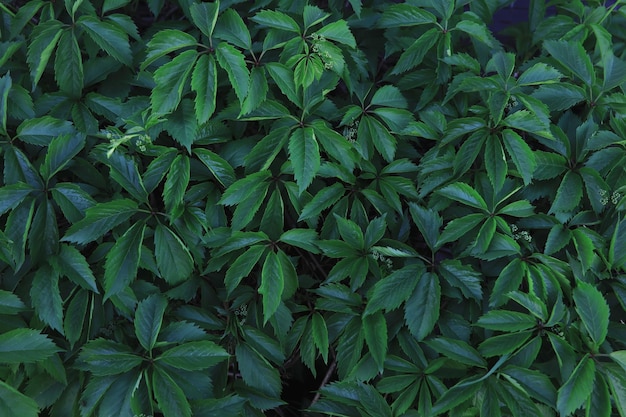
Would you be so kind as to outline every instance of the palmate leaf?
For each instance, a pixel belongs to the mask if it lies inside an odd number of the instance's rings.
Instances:
[[[564,385],[558,390],[557,405],[557,409],[563,416],[568,416],[584,404],[591,394],[596,376],[595,374],[596,370],[595,361],[591,359],[588,355],[585,355],[578,364]]]
[[[113,228],[127,220],[138,211],[138,207],[135,201],[127,199],[119,199],[105,203],[100,203],[88,209],[85,218],[70,227],[61,241],[65,241],[80,244],[84,244],[97,239],[105,234]]]
[[[162,325],[164,313],[168,303],[166,299],[159,295],[154,294],[141,301],[137,306],[135,313],[134,327],[137,338],[145,350],[151,352],[155,344]]]
[[[15,329],[0,334],[0,363],[7,364],[30,363],[46,360],[60,350],[48,336],[41,334],[39,331],[31,329]]]
[[[35,417],[39,416],[39,407],[35,400],[23,394],[10,385],[3,381],[0,381],[0,414],[8,416],[11,415],[18,415],[22,417]]]
[[[601,292],[595,286],[579,280],[576,287],[573,291],[573,296],[575,304],[575,308],[579,315],[588,334],[594,342],[597,348],[604,342],[608,332],[609,318],[610,312],[609,307]]]
[[[159,223],[155,228],[154,235],[155,253],[157,265],[162,276],[169,284],[176,284],[181,282],[188,278],[192,273],[194,269],[194,262],[189,250],[180,238],[169,228]]]
[[[152,387],[155,398],[160,408],[163,413],[164,417],[191,417],[191,407],[187,399],[185,394],[181,388],[166,371],[156,366],[152,375]]]
[[[191,89],[197,93],[194,101],[195,107],[196,118],[199,124],[206,123],[213,114],[216,108],[217,78],[217,70],[214,56],[204,54],[199,57],[191,75]],[[208,3],[201,3],[205,5]],[[194,6],[198,6],[196,3]]]
[[[261,282],[257,291],[263,296],[263,312],[264,322],[265,324],[276,311],[281,301],[282,295],[285,288],[284,272],[277,254],[273,252],[269,252],[264,261],[261,273]]]
[[[146,225],[144,221],[136,223],[119,238],[106,256],[104,279],[105,294],[104,298],[107,299],[121,292],[135,279],[141,255],[141,246]]]
[[[243,105],[244,100],[247,96],[250,83],[250,74],[246,65],[244,55],[232,46],[225,42],[222,42],[217,45],[215,52],[219,64],[226,72],[233,88],[238,98],[241,105]]]
[[[57,44],[63,32],[62,30],[63,24],[57,20],[51,19],[36,26],[31,35],[31,41],[28,46],[27,57],[27,61],[29,65],[32,82],[32,89],[34,90],[40,79],[51,56],[53,51]]]
[[[132,66],[133,58],[127,34],[116,25],[102,21],[92,15],[83,15],[76,22],[99,47],[116,60],[128,66]]]
[[[419,341],[423,340],[430,334],[439,318],[440,308],[441,289],[438,276],[432,272],[428,272],[421,276],[412,294],[406,302],[404,315],[405,321],[410,332]]]
[[[140,356],[134,354],[131,348],[127,345],[112,341],[100,338],[91,341],[84,346],[80,352],[79,359],[84,365],[84,367],[94,375],[99,376],[103,376],[121,374],[127,372],[141,364],[143,360]]]
[[[195,50],[188,50],[183,52],[167,63],[161,66],[155,71],[154,76],[156,87],[153,89],[150,97],[153,111],[157,114],[166,114],[171,112],[177,108],[181,100],[184,87],[188,80],[198,55]]]
[[[319,146],[315,137],[314,130],[310,127],[306,127],[295,130],[290,137],[288,145],[290,158],[294,171],[294,177],[298,186],[299,193],[302,194],[311,183],[315,177],[320,167],[320,153]]]

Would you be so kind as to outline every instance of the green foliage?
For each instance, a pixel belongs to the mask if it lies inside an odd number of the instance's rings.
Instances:
[[[626,416],[626,48],[624,2],[568,1],[531,2],[527,20],[494,35],[489,26],[496,13],[513,1],[467,0],[290,2],[281,0],[229,1],[32,0],[0,3],[0,394],[0,416],[235,416],[290,415],[368,417],[459,416]]]

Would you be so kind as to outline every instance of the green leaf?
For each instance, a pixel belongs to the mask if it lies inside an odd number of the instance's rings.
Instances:
[[[267,181],[271,176],[271,172],[268,170],[264,170],[248,175],[245,177],[236,181],[227,188],[219,202],[221,204],[229,206],[238,204],[246,198],[253,188],[257,188],[261,183]]]
[[[538,62],[527,69],[520,75],[516,83],[521,86],[542,85],[559,82],[564,75],[553,67],[541,62]]]
[[[167,114],[175,110],[181,101],[183,90],[198,56],[196,50],[188,50],[183,52],[167,63],[159,67],[154,73],[154,78],[156,85],[152,91],[150,98],[153,112],[157,114]]]
[[[22,311],[26,310],[26,306],[20,298],[12,292],[4,290],[0,290],[0,315],[11,315],[16,314]]]
[[[503,149],[500,140],[493,136],[491,136],[486,142],[484,160],[488,177],[496,193],[500,191],[502,188],[506,179],[507,173],[507,163]]]
[[[387,8],[383,13],[377,23],[377,27],[386,28],[421,25],[431,23],[436,23],[437,19],[433,14],[421,8],[407,4],[394,4]]]
[[[293,246],[298,247],[307,251],[314,254],[319,253],[319,249],[317,248],[316,243],[318,240],[318,236],[315,230],[311,229],[303,229],[295,228],[286,231],[280,235],[279,241],[287,244]]]
[[[109,174],[111,178],[119,184],[135,198],[136,200],[146,202],[148,194],[145,188],[137,167],[137,163],[135,159],[128,155],[117,150],[108,156],[108,157],[104,162],[108,164],[110,168]]]
[[[382,374],[384,367],[384,363],[386,358],[388,345],[387,328],[387,324],[384,315],[379,311],[377,312],[363,317],[363,327],[365,339],[370,352],[378,368],[378,372]]]
[[[141,255],[141,246],[143,239],[145,228],[145,222],[138,222],[129,228],[115,243],[107,255],[104,267],[104,274],[105,300],[123,291],[135,279],[137,272]]]
[[[66,339],[70,342],[70,346],[73,348],[80,338],[83,332],[83,327],[87,318],[87,310],[89,303],[90,294],[86,291],[81,290],[76,293],[71,300],[68,305],[65,316],[63,325]]]
[[[215,399],[204,399],[194,402],[192,406],[193,416],[200,417],[240,417],[243,413],[243,408],[247,400],[237,394]]]
[[[397,141],[391,134],[379,121],[372,117],[368,116],[363,116],[361,119],[358,130],[359,141],[363,140],[366,142],[362,146],[370,146],[372,143],[374,146],[387,162],[392,162],[396,151]],[[369,153],[363,153],[365,149],[361,152],[364,156]]]
[[[224,42],[217,45],[215,52],[219,65],[226,71],[231,84],[238,98],[241,105],[243,105],[244,100],[248,94],[248,92],[250,81],[250,74],[246,65],[244,55],[232,46]]]
[[[9,73],[0,78],[0,132],[6,136],[8,136],[7,129],[8,102],[8,98],[12,85],[12,79]],[[0,59],[0,65],[4,65],[1,63],[2,59]]]
[[[30,68],[30,73],[32,81],[32,90],[34,90],[39,81],[54,50],[63,32],[62,28],[63,24],[57,20],[51,19],[36,25],[31,34],[31,40],[28,46],[27,55],[27,62]]]
[[[532,335],[532,331],[521,331],[523,332],[507,333],[491,337],[483,341],[478,347],[480,353],[485,357],[503,356],[509,354],[522,347]]]
[[[222,39],[242,49],[247,49],[248,50],[252,48],[252,43],[249,31],[241,16],[233,9],[230,8],[225,10],[217,20],[214,36],[220,39]]]
[[[280,304],[285,285],[283,269],[276,253],[270,251],[265,259],[261,273],[261,282],[257,291],[263,296],[263,310],[264,324],[268,321],[270,317],[274,315]]]
[[[0,188],[0,215],[1,215],[14,208],[18,205],[36,189],[31,186],[18,181],[17,183],[5,186]]]
[[[425,343],[436,351],[451,359],[464,364],[483,368],[487,368],[487,363],[483,357],[472,347],[467,343],[460,340],[443,337],[438,337],[425,341]]]
[[[42,117],[26,120],[21,123],[17,130],[18,135],[21,140],[28,143],[41,146],[48,146],[54,137],[66,134],[75,134],[75,129],[69,121],[58,119],[47,115]]]
[[[127,220],[138,211],[138,207],[135,201],[127,199],[119,199],[104,203],[100,203],[88,209],[87,209],[85,218],[71,226],[61,240],[80,244],[84,244],[97,239],[107,233],[113,228]]]
[[[271,397],[279,397],[281,390],[281,381],[279,373],[277,369],[267,362],[267,360],[255,351],[246,343],[238,343],[235,349],[236,357],[240,372],[243,380],[246,385],[255,389]]]
[[[408,106],[407,100],[405,98],[397,87],[392,85],[385,85],[378,89],[373,96],[371,100],[371,105],[383,106],[406,109]]]
[[[437,247],[441,247],[444,243],[452,242],[457,240],[476,227],[485,219],[485,215],[478,213],[474,213],[451,221],[448,223],[437,241]]]
[[[482,300],[481,275],[475,271],[471,266],[462,264],[459,260],[449,260],[442,261],[440,272],[449,284],[460,289],[464,296],[468,298],[472,298],[478,301]]]
[[[449,199],[474,208],[480,209],[487,212],[488,211],[488,207],[482,196],[468,184],[460,182],[456,182],[438,190],[437,193]]]
[[[211,341],[192,341],[180,345],[167,350],[154,360],[158,363],[162,363],[172,367],[189,371],[196,371],[206,369],[227,359],[230,355],[223,348]]]
[[[571,212],[578,206],[583,194],[583,183],[579,174],[572,171],[567,171],[559,187],[556,192],[553,203],[548,213]]]
[[[464,32],[472,38],[482,43],[491,48],[498,49],[498,43],[497,41],[490,32],[487,26],[483,22],[479,23],[474,22],[469,20],[461,20],[454,28]]]
[[[57,183],[54,188],[50,189],[53,199],[60,208],[67,220],[71,223],[75,223],[85,217],[86,210],[96,204],[95,200],[81,188],[75,184],[71,183]]]
[[[406,303],[404,315],[405,321],[412,335],[419,341],[424,340],[432,331],[439,318],[440,308],[441,289],[438,276],[431,272],[427,272],[420,277],[416,287]]]
[[[262,256],[266,251],[266,247],[263,245],[255,245],[250,247],[247,251],[242,254],[234,261],[226,272],[224,283],[229,294],[231,294],[237,287],[243,278],[249,276],[254,266],[258,263]]]
[[[575,304],[575,308],[588,334],[595,343],[595,347],[599,347],[604,341],[608,332],[609,318],[610,312],[609,307],[601,292],[595,286],[579,280],[576,287],[573,291],[573,297]]]
[[[345,193],[345,187],[340,183],[336,183],[323,189],[316,193],[314,197],[303,207],[300,215],[297,221],[302,221],[310,219],[319,215],[324,210],[335,204]]]
[[[595,81],[595,74],[591,60],[587,52],[581,43],[573,41],[557,40],[547,40],[543,43],[545,50],[562,65],[590,87]]]
[[[298,186],[299,194],[302,194],[311,183],[315,177],[320,167],[320,155],[319,146],[315,137],[314,130],[310,127],[306,127],[295,130],[290,137],[288,146],[290,159],[292,163],[294,171],[294,177]]]
[[[486,329],[507,332],[515,332],[534,328],[537,324],[536,318],[530,315],[521,312],[502,310],[491,310],[479,318],[477,325]]]
[[[79,360],[85,363],[85,368],[93,374],[97,376],[103,376],[119,374],[127,372],[141,364],[142,358],[134,354],[131,348],[123,344],[100,338],[89,342],[83,347],[79,356]]]
[[[538,116],[527,110],[519,110],[509,115],[501,121],[501,125],[524,131],[549,139],[553,139],[553,135],[549,129],[549,126],[546,120],[543,120]]]
[[[282,12],[273,10],[262,10],[249,19],[263,26],[300,34],[300,27],[293,18]]]
[[[51,177],[61,170],[82,150],[85,145],[85,135],[81,133],[75,133],[73,134],[66,134],[55,137],[49,144],[44,162],[40,170],[41,174],[45,181],[49,181]]]
[[[186,397],[185,393],[166,371],[156,367],[152,375],[152,387],[155,397],[160,409],[163,413],[164,417],[191,417],[191,407]]]
[[[21,393],[10,385],[3,381],[0,381],[0,414],[8,416],[13,415],[23,417],[35,417],[39,416],[39,407],[35,400]]]
[[[60,250],[58,254],[50,259],[51,264],[59,275],[65,276],[78,285],[85,289],[98,293],[98,290],[95,278],[89,264],[83,255],[73,246],[62,244],[64,245],[60,245]]]
[[[31,329],[15,329],[0,334],[0,363],[7,364],[29,363],[42,361],[48,359],[57,352],[61,351],[48,336],[41,334],[39,331]]]
[[[312,315],[311,320],[313,339],[315,345],[319,350],[324,360],[324,363],[328,363],[328,354],[329,346],[328,331],[326,323],[322,315],[317,312]]]
[[[132,53],[127,35],[116,25],[102,21],[92,15],[83,15],[76,23],[82,27],[90,38],[103,50],[110,56],[122,63],[128,66],[132,66],[133,60]]]
[[[291,102],[300,107],[301,107],[301,99],[299,98],[298,91],[295,84],[295,77],[293,71],[287,67],[277,62],[270,62],[263,66],[268,73],[276,83],[280,90]]]
[[[179,154],[172,162],[169,169],[163,189],[163,195],[166,211],[176,218],[182,210],[183,200],[185,194],[190,180],[190,161],[188,155]]]
[[[626,219],[622,219],[617,223],[610,242],[609,255],[609,262],[612,264],[614,268],[619,268],[626,269]]]
[[[323,27],[316,31],[317,35],[325,37],[327,39],[344,44],[352,48],[356,48],[356,41],[347,24],[346,20],[338,20]]]
[[[189,8],[191,18],[193,22],[203,34],[209,38],[211,38],[218,18],[220,2],[215,2],[213,3],[193,3]]]
[[[83,69],[83,65],[81,51],[73,31],[64,31],[58,42],[54,66],[55,72],[55,78],[60,90],[72,97],[79,98],[82,94],[84,80]]]
[[[607,367],[604,374],[617,410],[622,417],[626,415],[626,381],[623,375],[623,372],[615,367]]]
[[[596,368],[594,360],[590,359],[588,355],[585,355],[576,367],[566,382],[558,391],[557,404],[557,409],[563,416],[568,416],[584,404],[591,394],[594,384]]]
[[[35,272],[30,289],[31,302],[38,316],[41,320],[52,328],[63,334],[63,302],[59,288],[59,276],[49,265],[43,265]]]
[[[154,233],[155,253],[157,264],[162,277],[170,284],[176,284],[188,279],[194,270],[194,262],[188,248],[176,234],[169,228],[159,223],[155,229]]]
[[[548,376],[538,371],[515,366],[507,366],[503,371],[504,374],[513,378],[525,390],[529,393],[531,397],[540,401],[549,406],[553,406],[556,402],[557,394],[553,384]]]
[[[195,105],[196,118],[199,124],[204,124],[211,118],[216,108],[217,78],[217,70],[214,56],[204,54],[199,57],[191,75],[191,89],[197,94],[194,101]],[[208,3],[202,3],[202,5],[208,5]],[[194,6],[198,6],[196,3]]]
[[[154,35],[147,45],[147,53],[146,58],[139,68],[143,70],[153,62],[162,57],[179,49],[186,48],[195,47],[197,43],[196,39],[192,36],[179,30],[171,29],[166,29],[160,31]]]
[[[250,85],[248,90],[248,94],[241,106],[241,110],[239,116],[247,115],[256,110],[264,103],[267,97],[268,87],[267,79],[264,70],[258,67],[254,67],[250,73]]]
[[[534,98],[538,99],[554,111],[562,111],[568,109],[584,100],[586,96],[584,90],[580,87],[563,82],[555,84],[542,84],[533,94]]]
[[[391,74],[394,75],[400,74],[414,68],[422,63],[426,55],[439,40],[441,35],[441,30],[437,28],[431,28],[414,41],[400,56]]]
[[[151,352],[155,344],[161,328],[163,320],[163,316],[168,303],[166,299],[159,295],[155,294],[146,298],[138,303],[137,308],[135,312],[134,327],[137,338],[145,350]]]

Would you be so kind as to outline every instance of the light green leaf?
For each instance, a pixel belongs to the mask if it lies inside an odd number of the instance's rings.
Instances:
[[[121,292],[135,279],[137,272],[141,255],[141,246],[143,239],[145,228],[145,222],[142,221],[134,224],[117,240],[107,255],[104,267],[105,271],[104,274],[105,300]]]
[[[573,291],[573,297],[575,304],[575,308],[588,334],[595,343],[595,347],[599,347],[604,341],[608,332],[609,318],[610,312],[609,307],[601,292],[595,286],[579,280],[576,287]]]
[[[557,405],[557,410],[564,416],[568,416],[584,404],[592,392],[595,376],[596,369],[594,360],[590,359],[586,354],[579,363],[563,386],[558,390]]]
[[[431,272],[427,272],[420,277],[416,287],[410,297],[406,302],[404,315],[405,321],[412,335],[419,341],[425,339],[432,331],[439,318],[440,308],[441,289],[438,276]]]
[[[154,73],[154,78],[156,85],[152,91],[150,98],[153,111],[157,114],[166,114],[171,112],[177,108],[181,100],[184,87],[187,82],[198,55],[195,50],[188,50],[183,52],[167,63],[159,67]]]
[[[177,284],[189,278],[194,269],[194,262],[189,250],[179,237],[169,228],[161,224],[157,224],[154,232],[155,252],[156,262],[162,277],[170,284]]]
[[[244,100],[247,96],[250,83],[250,74],[246,65],[244,55],[232,46],[222,41],[216,48],[216,55],[219,65],[226,71],[231,84],[238,98],[241,105],[243,105]]]
[[[291,102],[300,107],[301,107],[301,103],[295,83],[295,77],[293,71],[287,67],[277,62],[271,62],[264,65],[264,68],[276,83],[280,90]]]
[[[42,361],[48,359],[57,352],[61,351],[48,336],[41,334],[39,331],[31,329],[15,329],[0,334],[0,363],[7,364],[29,363]]]
[[[211,118],[216,108],[217,74],[215,59],[212,55],[203,54],[198,59],[191,76],[191,88],[197,94],[194,101],[195,105],[196,117],[199,124],[204,124]],[[205,5],[208,3],[201,3]]]
[[[109,55],[118,61],[128,66],[132,66],[133,61],[133,57],[127,34],[116,25],[102,21],[92,15],[83,15],[78,19],[77,24],[84,29],[88,36],[103,50]]]
[[[137,338],[145,350],[151,352],[155,344],[162,325],[164,312],[168,304],[166,299],[158,294],[154,294],[146,298],[138,303],[137,308],[135,312],[134,327]]]
[[[167,350],[154,360],[158,363],[162,363],[180,369],[191,371],[199,371],[210,367],[225,360],[230,355],[222,347],[210,341],[192,341],[177,346]]]

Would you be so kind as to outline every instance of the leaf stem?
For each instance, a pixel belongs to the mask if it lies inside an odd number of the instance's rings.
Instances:
[[[329,381],[336,368],[336,359],[333,359],[317,391],[309,406],[310,407],[314,404],[319,400],[321,396],[321,392],[320,391]]]

